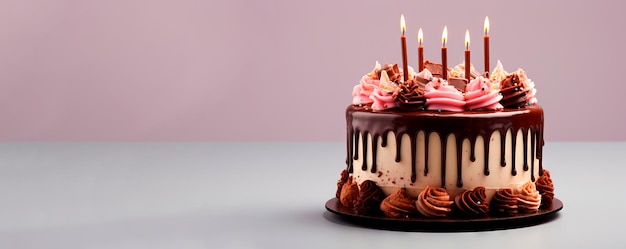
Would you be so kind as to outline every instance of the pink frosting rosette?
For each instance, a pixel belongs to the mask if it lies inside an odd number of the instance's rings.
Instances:
[[[463,94],[452,85],[448,85],[447,81],[440,78],[432,78],[434,79],[425,86],[426,109],[429,110],[456,111],[463,111],[466,103]]]
[[[469,110],[479,110],[477,109],[492,110],[501,109],[504,107],[498,102],[502,99],[502,95],[500,95],[498,90],[492,90],[492,85],[490,80],[482,76],[478,76],[478,77],[468,83],[466,87],[465,99],[466,103],[466,108]]]
[[[372,103],[374,101],[370,97],[373,91],[379,87],[379,80],[375,72],[381,69],[381,65],[377,62],[374,68],[369,74],[363,76],[358,85],[354,86],[352,94],[353,98],[352,104],[356,105],[360,105]]]
[[[373,102],[371,106],[372,110],[382,110],[392,108],[397,106],[393,97],[393,96],[397,91],[399,89],[398,85],[390,81],[386,71],[381,71],[381,76],[379,84],[379,87],[373,90],[369,97]]]

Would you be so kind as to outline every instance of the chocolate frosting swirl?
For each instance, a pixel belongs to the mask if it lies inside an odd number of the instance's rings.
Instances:
[[[342,190],[339,199],[343,206],[351,208],[354,207],[354,201],[355,201],[357,197],[359,192],[358,188],[358,184],[352,180],[352,177],[349,177],[348,181],[342,186]]]
[[[453,202],[448,194],[445,189],[441,188],[432,188],[428,186],[420,193],[416,202],[416,207],[420,213],[427,217],[433,218],[446,217],[452,211],[451,209]]]
[[[473,217],[482,217],[487,215],[489,211],[489,206],[486,199],[486,191],[484,187],[480,186],[471,190],[467,190],[460,194],[456,196],[455,201],[456,206],[459,211],[466,216]]]
[[[496,192],[492,199],[490,205],[490,211],[496,215],[503,215],[510,216],[518,214],[518,198],[516,193],[511,189],[507,188],[505,189],[501,189]]]
[[[537,189],[541,195],[541,208],[547,208],[551,207],[554,197],[554,187],[549,171],[544,169],[541,176],[535,182]]]
[[[417,212],[415,204],[415,200],[410,197],[406,192],[404,188],[402,188],[395,193],[388,196],[381,202],[380,206],[380,210],[384,213],[386,217],[395,218],[409,218],[415,215]]]
[[[524,85],[521,81],[519,75],[514,73],[505,77],[501,82],[500,93],[504,96],[500,101],[504,108],[518,108],[523,107],[528,104],[527,97],[528,91],[524,89]]]
[[[355,207],[354,208],[357,214],[376,214],[380,212],[379,208],[381,203],[385,198],[385,196],[381,189],[376,185],[376,183],[370,180],[366,180],[360,184],[358,196],[354,203]]]
[[[348,179],[349,175],[347,170],[344,169],[341,173],[341,176],[337,183],[336,199],[337,197],[339,200],[341,193],[343,185],[348,181]]]
[[[414,111],[421,110],[425,106],[426,100],[424,96],[424,88],[423,84],[419,82],[420,78],[416,76],[412,79],[401,84],[400,83],[400,88],[394,96],[394,100],[398,108],[402,110],[409,111]]]
[[[429,70],[432,74],[433,76],[440,77],[443,75],[443,65],[440,63],[436,63],[429,60],[425,60],[424,63],[424,68]],[[450,68],[445,69],[447,70],[447,75],[452,75],[451,72]]]

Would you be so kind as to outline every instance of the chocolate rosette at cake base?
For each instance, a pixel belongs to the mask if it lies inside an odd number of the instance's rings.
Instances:
[[[538,211],[541,204],[541,196],[539,192],[538,192],[534,183],[530,181],[524,184],[517,189],[516,188],[516,193],[518,197],[518,208],[520,213],[535,213]]]
[[[518,214],[518,197],[516,193],[510,187],[505,189],[501,189],[496,192],[491,201],[490,206],[491,213],[495,215],[504,216],[512,216]]]
[[[359,194],[358,185],[355,180],[354,182],[352,178],[353,177],[349,177],[347,182],[344,183],[342,187],[340,197],[339,199],[343,206],[351,208],[354,207],[354,203]]]
[[[359,191],[358,196],[354,202],[354,209],[357,214],[364,215],[375,215],[381,213],[380,208],[380,204],[385,198],[384,192],[376,185],[376,183],[370,180],[366,180],[359,185]]]
[[[384,213],[386,217],[402,219],[411,218],[417,216],[417,210],[415,204],[415,200],[410,197],[406,192],[406,191],[403,187],[396,192],[388,196],[381,202],[380,206],[380,210]]]
[[[544,169],[541,176],[536,180],[535,184],[537,188],[537,189],[541,195],[541,208],[547,208],[551,207],[553,202],[554,196],[554,187],[549,171]]]
[[[428,186],[420,193],[416,202],[416,206],[419,212],[423,215],[430,218],[440,218],[447,217],[451,213],[452,209],[453,202],[450,197],[446,190],[442,188],[432,188]]]
[[[483,217],[489,214],[489,207],[486,196],[486,189],[481,186],[475,188],[470,190],[466,190],[460,194],[456,196],[455,200],[455,204],[457,208],[458,212],[461,216],[474,217]]]

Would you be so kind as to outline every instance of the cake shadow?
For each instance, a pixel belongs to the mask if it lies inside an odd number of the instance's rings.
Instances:
[[[443,226],[431,224],[427,226],[414,226],[409,224],[403,225],[397,225],[393,222],[389,223],[379,222],[370,222],[342,217],[326,211],[322,216],[328,221],[340,225],[364,228],[369,229],[394,231],[405,232],[417,232],[440,233],[480,232],[514,229],[534,226],[550,222],[559,218],[560,214],[557,213],[549,215],[539,220],[534,220],[531,222],[522,222],[518,221],[512,222],[505,222],[485,224],[462,224],[454,226],[445,225]]]

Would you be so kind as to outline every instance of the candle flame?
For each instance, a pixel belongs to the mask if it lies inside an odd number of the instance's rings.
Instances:
[[[444,29],[442,35],[442,44],[444,48],[446,45],[448,32],[447,31],[447,26],[448,25],[444,26]]]
[[[422,45],[423,39],[423,32],[421,27],[418,32],[418,41],[419,45]]]
[[[401,27],[401,31],[403,35],[404,35],[406,28],[405,21],[405,19],[402,13],[401,15],[401,21],[400,19]]]
[[[469,30],[466,30],[465,37],[465,44],[466,50],[469,50],[470,39]]]
[[[488,35],[489,29],[489,19],[487,15],[484,22],[484,29],[485,35]]]

